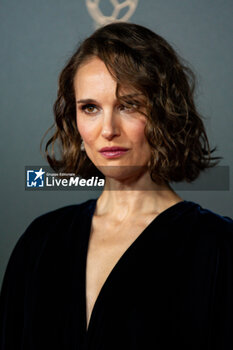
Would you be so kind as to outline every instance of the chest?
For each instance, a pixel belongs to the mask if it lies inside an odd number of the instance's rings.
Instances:
[[[120,259],[155,217],[150,216],[141,221],[124,223],[124,225],[115,225],[109,224],[100,220],[93,219],[88,248],[86,271],[86,302],[87,324],[89,322],[94,305],[100,292],[108,277]]]

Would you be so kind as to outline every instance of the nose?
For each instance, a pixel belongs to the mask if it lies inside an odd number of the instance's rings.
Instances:
[[[110,140],[116,136],[119,136],[120,134],[120,123],[117,115],[118,114],[113,111],[109,111],[111,112],[105,113],[103,120],[101,135],[105,138],[109,140]]]

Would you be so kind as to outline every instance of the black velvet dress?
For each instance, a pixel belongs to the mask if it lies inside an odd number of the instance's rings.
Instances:
[[[221,216],[190,201],[179,202],[158,215],[123,254],[109,275],[100,292],[93,309],[88,329],[86,330],[85,280],[86,260],[92,217],[96,206],[96,198],[80,204],[64,207],[45,214],[35,219],[18,241],[11,255],[3,281],[0,300],[0,350],[42,350],[46,349],[63,350],[148,350],[171,350],[175,348],[182,350],[233,350],[233,221],[228,217]]]

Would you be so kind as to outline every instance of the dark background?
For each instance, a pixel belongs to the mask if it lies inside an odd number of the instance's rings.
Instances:
[[[1,115],[1,193],[0,268],[0,284],[11,252],[18,239],[32,220],[39,215],[51,210],[99,196],[100,192],[86,191],[25,191],[25,166],[46,165],[39,151],[39,144],[44,133],[53,122],[52,106],[56,96],[58,76],[64,64],[80,40],[91,34],[95,28],[93,20],[89,14],[84,0],[20,0],[2,0],[0,6],[0,31],[1,53],[0,59],[1,91],[0,95]],[[233,5],[232,1],[202,0],[189,1],[185,0],[139,0],[136,10],[129,21],[149,27],[169,41],[179,54],[187,60],[197,76],[198,82],[196,100],[200,113],[205,116],[205,123],[211,146],[218,146],[216,154],[224,157],[220,164],[229,166],[231,179],[232,177],[232,136],[233,132],[231,103],[232,99],[232,15]],[[232,184],[227,191],[177,191],[182,198],[198,202],[204,207],[223,215],[233,216]],[[107,16],[112,10],[109,1],[101,0],[101,9]]]

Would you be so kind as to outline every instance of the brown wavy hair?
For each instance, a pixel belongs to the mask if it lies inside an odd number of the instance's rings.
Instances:
[[[76,106],[74,86],[74,77],[79,67],[93,57],[98,57],[102,60],[117,83],[116,94],[117,98],[125,104],[136,104],[140,112],[142,107],[146,107],[146,113],[147,121],[145,129],[145,135],[151,148],[151,159],[149,167],[150,176],[153,181],[159,183],[164,181],[169,182],[192,181],[196,179],[202,170],[215,166],[222,157],[212,157],[211,153],[215,151],[216,147],[211,150],[201,115],[197,112],[194,100],[195,76],[191,70],[178,55],[166,40],[149,29],[132,23],[118,22],[101,27],[81,43],[66,64],[59,77],[59,86],[54,108],[55,122],[43,137],[41,144],[48,131],[55,127],[54,133],[45,146],[45,155],[50,166],[56,171],[67,173],[74,173],[85,178],[92,176],[104,177],[87,156],[86,152],[80,151],[81,137],[77,128],[76,119]],[[120,88],[128,87],[140,93],[143,99],[134,98],[125,100],[120,94]],[[55,154],[55,144],[59,145],[60,155]]]

